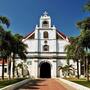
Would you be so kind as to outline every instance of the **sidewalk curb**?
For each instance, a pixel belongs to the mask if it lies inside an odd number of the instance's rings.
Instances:
[[[27,79],[22,81],[21,81],[14,84],[12,84],[0,89],[1,90],[14,90],[27,83],[32,79]]]
[[[83,86],[73,82],[60,78],[57,79],[68,85],[76,89],[77,90],[90,90],[90,88]]]

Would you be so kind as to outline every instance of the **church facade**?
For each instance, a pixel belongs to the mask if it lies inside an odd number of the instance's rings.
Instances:
[[[31,77],[32,76],[36,78],[48,78],[63,77],[63,75],[62,70],[58,70],[58,67],[62,67],[68,64],[67,63],[67,62],[65,50],[64,50],[66,45],[70,44],[68,37],[66,36],[58,30],[57,29],[54,25],[52,25],[51,17],[49,16],[48,15],[46,11],[43,16],[41,16],[39,21],[39,25],[36,25],[35,30],[26,36],[22,41],[23,42],[28,45],[27,50],[27,56],[26,65],[28,66],[28,70]],[[75,69],[77,69],[77,65],[75,61],[74,63],[73,60],[70,60],[70,64],[72,64]],[[18,58],[16,64],[20,63],[20,61],[23,61],[19,59]],[[7,69],[7,75],[5,76],[8,76],[8,71]],[[11,70],[11,77],[12,75],[12,69]],[[80,68],[80,63],[79,65],[79,70]],[[8,70],[8,66],[7,64],[7,68]],[[1,68],[0,71],[2,71]],[[12,68],[12,66],[10,67]],[[0,75],[1,77],[1,73]]]
[[[47,15],[47,12],[45,12],[43,16],[40,17],[39,25],[36,25],[35,30],[31,33],[26,36],[23,40],[24,43],[28,45],[27,52],[28,52],[27,57],[27,62],[28,68],[30,75],[37,78],[37,77],[41,77],[41,78],[46,77],[50,77],[52,78],[61,76],[60,77],[64,76],[63,75],[62,70],[60,70],[59,72],[58,67],[63,66],[65,66],[67,63],[66,54],[64,50],[66,45],[70,44],[70,43],[67,36],[64,35],[64,34],[57,30],[57,28],[53,25],[52,25],[51,21],[51,17]],[[70,59],[70,64],[71,64],[75,67],[73,68],[77,68],[76,65],[76,63],[71,60]]]

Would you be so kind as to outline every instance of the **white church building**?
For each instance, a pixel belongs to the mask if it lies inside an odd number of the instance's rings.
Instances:
[[[27,50],[27,57],[26,64],[27,64],[30,75],[36,78],[50,78],[59,77],[63,77],[63,74],[61,69],[59,72],[58,68],[59,66],[63,66],[67,65],[67,63],[66,54],[64,50],[66,45],[70,44],[70,43],[67,36],[66,36],[58,30],[57,29],[54,25],[52,25],[51,19],[50,15],[49,17],[46,11],[43,16],[41,16],[39,21],[39,25],[36,25],[35,30],[26,36],[22,41],[26,44],[28,45]],[[70,61],[70,65],[71,63],[76,70],[77,68],[77,64],[71,60]],[[80,63],[79,65],[79,70],[80,68]],[[19,61],[19,60],[20,59],[16,60]]]
[[[28,70],[29,70],[31,76],[33,76],[37,78],[38,77],[42,77],[40,78],[46,77],[50,77],[52,78],[61,76],[61,77],[63,76],[62,71],[63,70],[59,71],[58,70],[58,66],[65,66],[67,63],[66,54],[64,50],[65,46],[69,44],[70,44],[70,43],[67,36],[64,35],[64,34],[57,30],[57,28],[53,25],[52,24],[50,15],[49,17],[46,11],[43,16],[40,17],[39,25],[36,25],[35,30],[26,36],[23,40],[24,43],[28,45],[27,52],[28,52],[27,57]],[[76,63],[71,60],[70,62],[76,69]]]

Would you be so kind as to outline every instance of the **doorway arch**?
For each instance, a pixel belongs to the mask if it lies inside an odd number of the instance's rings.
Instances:
[[[47,62],[43,62],[40,66],[40,78],[51,78],[51,65]]]

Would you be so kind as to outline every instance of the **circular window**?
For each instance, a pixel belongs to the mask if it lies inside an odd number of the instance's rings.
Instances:
[[[46,39],[44,42],[45,43],[47,43]]]

